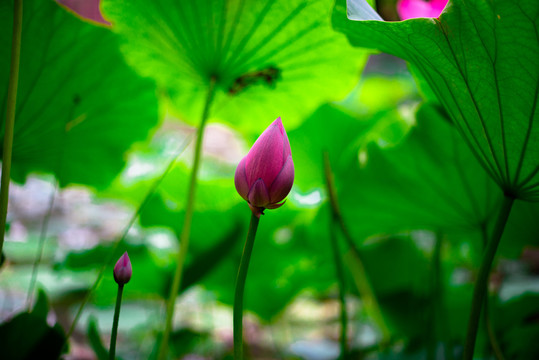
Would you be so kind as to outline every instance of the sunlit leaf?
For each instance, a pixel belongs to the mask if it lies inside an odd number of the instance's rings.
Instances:
[[[158,84],[171,98],[181,119],[194,124],[198,123],[210,79],[215,78],[217,90],[211,117],[228,122],[243,132],[259,132],[267,126],[267,121],[282,115],[285,126],[293,127],[321,103],[343,98],[356,82],[360,67],[366,58],[363,53],[350,47],[343,35],[333,31],[330,25],[330,17],[333,0],[302,1],[298,0],[242,1],[176,1],[170,0],[144,1],[105,0],[103,6],[105,17],[112,22],[113,30],[124,38],[123,51],[129,63],[142,75],[154,78]]]
[[[110,30],[85,23],[52,1],[24,0],[20,69],[13,151],[12,177],[22,182],[27,174],[34,171],[55,173],[62,186],[72,183],[86,184],[99,188],[106,186],[117,174],[125,164],[124,154],[135,141],[145,140],[151,128],[157,124],[157,104],[154,84],[149,80],[139,78],[125,63],[119,51],[116,37]],[[10,61],[13,1],[2,1],[0,8],[0,112],[5,114]],[[1,117],[0,129],[3,138],[5,116]]]
[[[539,26],[536,20],[539,13],[539,3],[535,0],[505,1],[475,1],[453,0],[438,19],[417,18],[401,22],[375,21],[361,13],[355,14],[354,18],[368,21],[352,21],[344,18],[341,0],[334,16],[334,26],[346,34],[353,45],[376,49],[401,57],[411,62],[424,77],[484,168],[505,193],[521,199],[539,201],[539,113],[537,106],[539,99],[539,42],[537,37]],[[365,0],[352,0],[351,3],[359,3]]]

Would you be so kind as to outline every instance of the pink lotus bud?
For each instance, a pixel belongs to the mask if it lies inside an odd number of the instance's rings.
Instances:
[[[235,174],[235,185],[238,192],[249,204],[253,213],[259,217],[265,209],[274,209],[284,205],[284,200],[290,191],[294,181],[294,168],[289,141],[280,117],[279,117],[261,134],[245,157],[240,161]]]
[[[397,4],[397,11],[401,19],[404,20],[412,18],[426,17],[430,17],[435,18],[439,16],[447,4],[448,0],[432,0],[428,1],[422,0],[399,0]]]
[[[123,285],[129,282],[132,275],[132,268],[130,260],[127,251],[120,257],[120,258],[117,262],[114,268],[113,272],[115,281],[120,285]]]

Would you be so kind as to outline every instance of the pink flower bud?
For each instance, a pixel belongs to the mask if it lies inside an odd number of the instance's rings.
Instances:
[[[422,0],[399,0],[397,4],[397,11],[401,19],[404,20],[412,18],[425,17],[430,17],[435,18],[439,16],[447,4],[448,0],[432,0],[428,1]]]
[[[249,204],[254,214],[260,217],[264,209],[274,209],[284,205],[284,200],[290,191],[294,181],[294,168],[289,141],[280,117],[279,117],[261,134],[245,157],[240,161],[235,174],[235,185],[238,192]]]
[[[127,251],[120,257],[120,258],[117,262],[114,268],[113,272],[115,281],[120,285],[123,285],[129,282],[132,275],[132,268],[130,260]]]

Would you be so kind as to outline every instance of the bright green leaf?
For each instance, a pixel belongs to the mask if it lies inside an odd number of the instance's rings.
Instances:
[[[333,0],[316,0],[307,2],[302,0],[238,1],[221,0],[187,1],[162,0],[158,1],[106,0],[103,5],[105,15],[113,24],[113,30],[121,35],[124,40],[123,51],[128,61],[141,74],[155,79],[160,87],[169,95],[181,119],[193,124],[198,124],[209,82],[212,77],[217,81],[217,91],[211,113],[212,117],[229,123],[245,132],[261,132],[275,117],[282,116],[286,127],[293,128],[321,103],[343,98],[357,81],[360,68],[366,59],[364,53],[349,46],[344,35],[334,32],[329,23]]]

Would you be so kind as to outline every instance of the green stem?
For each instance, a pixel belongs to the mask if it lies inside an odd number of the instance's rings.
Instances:
[[[487,288],[487,284],[491,267],[508,218],[515,198],[506,195],[503,200],[500,212],[496,221],[492,237],[486,247],[480,267],[477,279],[474,288],[471,310],[468,326],[466,340],[464,350],[463,360],[472,360],[473,358],[476,338],[481,310]]]
[[[182,229],[179,238],[179,248],[176,269],[174,275],[169,297],[166,306],[166,316],[165,327],[160,346],[158,356],[159,360],[165,359],[168,349],[168,341],[171,333],[175,301],[180,288],[184,265],[188,249],[192,219],[193,213],[198,171],[201,159],[204,130],[209,113],[215,90],[216,78],[211,77],[201,121],[198,129],[194,155],[193,166],[188,187],[185,215]]]
[[[432,283],[434,307],[434,312],[433,316],[435,324],[439,324],[434,330],[443,343],[445,360],[451,360],[454,358],[453,353],[453,347],[449,333],[448,322],[445,299],[445,293],[442,268],[442,250],[444,239],[444,235],[440,229],[436,234],[435,244],[433,256],[433,274]]]
[[[330,220],[330,240],[332,248],[338,283],[339,291],[340,315],[341,330],[340,333],[340,350],[341,352],[340,359],[347,359],[348,355],[347,337],[348,319],[345,295],[346,288],[345,284],[344,267],[338,244],[337,233],[336,235],[337,229],[335,228],[336,220],[333,215]]]
[[[362,261],[361,256],[347,227],[342,216],[338,203],[338,199],[333,179],[333,174],[331,168],[328,151],[323,151],[324,170],[324,174],[328,192],[330,204],[334,219],[336,220],[343,234],[350,251],[345,256],[358,290],[366,306],[370,311],[371,315],[382,331],[384,344],[388,344],[390,340],[390,332],[385,322],[373,289]]]
[[[441,327],[437,327],[438,322],[441,326],[441,311],[437,311],[442,304],[443,299],[442,296],[441,260],[442,236],[441,232],[437,232],[435,239],[434,249],[431,261],[430,293],[431,300],[428,314],[426,332],[427,346],[427,359],[435,359],[436,357],[437,342],[439,338],[442,338],[438,332]]]
[[[3,142],[2,169],[0,188],[0,254],[2,254],[5,232],[8,202],[13,139],[16,107],[20,57],[22,20],[23,8],[22,0],[14,0],[13,26],[10,73],[8,88],[5,130]]]
[[[111,336],[109,355],[109,360],[115,360],[115,354],[117,335],[117,331],[119,320],[121,304],[123,290],[124,286],[122,285],[118,285],[118,289],[115,309],[114,313],[114,317]]]
[[[333,175],[331,171],[328,153],[323,151],[324,168],[324,172],[328,193],[330,193],[330,208],[331,212],[330,225],[330,239],[336,271],[336,273],[339,289],[340,317],[341,326],[340,337],[340,341],[341,359],[346,359],[348,354],[347,337],[348,318],[346,305],[345,292],[346,287],[345,282],[344,269],[342,257],[340,255],[340,250],[338,245],[337,232],[335,225],[339,223],[339,217],[337,202],[334,189],[333,180]]]
[[[488,337],[491,346],[495,356],[497,360],[506,360],[502,352],[494,330],[493,325],[491,319],[489,301],[489,297],[487,293],[484,302],[484,319]],[[488,239],[487,228],[486,223],[481,225],[481,229],[484,246],[486,246]]]
[[[115,252],[119,245],[126,237],[129,231],[142,211],[149,202],[155,192],[168,173],[172,170],[176,161],[179,156],[183,152],[190,141],[185,141],[175,155],[171,159],[166,168],[158,179],[157,178],[148,190],[144,198],[136,210],[131,217],[122,234],[115,242],[100,270],[92,286],[85,296],[79,307],[70,327],[70,328],[66,335],[66,341],[69,339],[77,325],[85,306],[88,302],[91,296],[98,287],[103,277],[106,270],[111,264],[114,258],[116,257]]]
[[[496,336],[492,322],[489,310],[489,301],[488,294],[485,298],[484,307],[484,312],[485,324],[489,341],[495,356],[496,360],[505,360],[505,358],[502,351]]]
[[[43,252],[48,226],[54,205],[55,196],[58,188],[58,183],[56,180],[54,188],[50,196],[49,201],[49,205],[46,213],[43,219],[40,234],[39,242],[36,257],[34,261],[30,283],[27,296],[27,301],[28,311],[31,311],[34,290],[37,279],[39,266],[43,255]]]
[[[243,360],[243,298],[247,273],[255,238],[260,218],[253,213],[252,215],[248,232],[241,259],[236,281],[233,314],[233,332],[234,354],[234,360]]]
[[[43,219],[40,234],[38,248],[32,270],[32,274],[28,291],[27,300],[28,311],[32,310],[31,309],[32,300],[35,286],[38,277],[39,267],[42,258],[44,246],[47,235],[48,228],[54,205],[55,198],[60,185],[60,180],[62,177],[63,164],[65,153],[66,143],[68,131],[67,128],[69,123],[73,117],[74,111],[79,102],[75,100],[73,105],[68,113],[66,123],[61,141],[61,150],[59,154],[55,173],[57,178],[54,181],[54,188],[50,196],[48,209]]]

